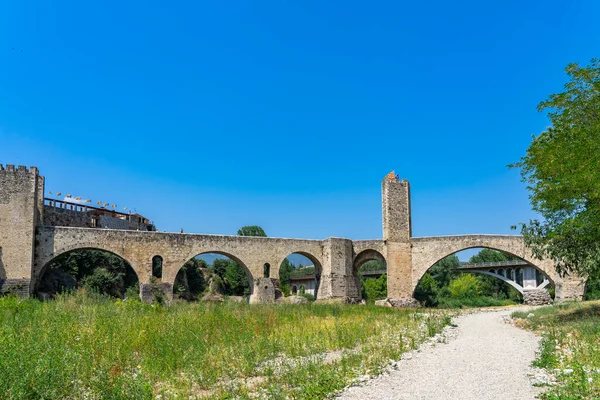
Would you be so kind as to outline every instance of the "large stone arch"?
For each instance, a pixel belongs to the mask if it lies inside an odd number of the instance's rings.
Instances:
[[[562,296],[562,279],[555,270],[553,260],[546,259],[540,260],[534,257],[531,252],[525,245],[522,236],[510,235],[462,235],[458,236],[449,236],[416,238],[412,239],[412,263],[413,291],[425,273],[438,261],[457,252],[473,248],[487,248],[504,252],[522,259],[546,275],[551,282],[555,284],[558,296]]]
[[[30,294],[35,295],[41,282],[43,276],[51,263],[59,257],[63,256],[75,251],[85,251],[92,250],[106,252],[119,257],[129,265],[135,274],[141,287],[142,282],[139,274],[134,265],[124,254],[117,249],[109,249],[98,246],[88,245],[90,246],[71,245],[67,246],[64,246],[56,250],[52,253],[46,253],[43,258],[38,259],[41,266],[35,271],[30,288]]]

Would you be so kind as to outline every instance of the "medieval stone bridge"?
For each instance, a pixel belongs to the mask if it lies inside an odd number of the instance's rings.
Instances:
[[[361,265],[370,260],[379,260],[388,267],[388,297],[395,300],[395,304],[410,304],[416,286],[423,275],[437,261],[451,254],[465,249],[483,247],[499,250],[521,258],[545,274],[555,286],[557,299],[582,299],[585,283],[577,277],[561,278],[555,271],[552,260],[536,260],[525,246],[522,237],[510,235],[466,235],[414,238],[411,231],[410,190],[407,180],[400,181],[394,176],[389,176],[382,182],[383,238],[375,240],[354,240],[339,238],[316,240],[213,235],[153,232],[73,227],[43,226],[43,206],[44,179],[35,168],[0,166],[0,290],[16,286],[22,296],[32,295],[49,262],[62,254],[79,249],[98,249],[108,251],[121,257],[130,264],[139,277],[142,298],[147,295],[152,275],[152,259],[159,255],[163,260],[162,288],[170,297],[177,272],[191,258],[204,253],[218,253],[229,257],[246,268],[252,291],[251,301],[272,301],[263,291],[277,279],[281,262],[292,253],[299,253],[309,258],[314,264],[320,281],[317,299],[338,299],[351,302],[360,298],[358,271]]]

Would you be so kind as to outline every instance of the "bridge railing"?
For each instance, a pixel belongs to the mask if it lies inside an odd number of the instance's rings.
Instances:
[[[498,267],[504,267],[521,266],[530,265],[529,263],[523,260],[507,260],[509,261],[487,262],[468,264],[464,264],[459,267],[459,269],[479,268]]]

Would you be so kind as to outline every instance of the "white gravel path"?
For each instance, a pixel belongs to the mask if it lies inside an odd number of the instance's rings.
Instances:
[[[515,309],[489,312],[478,312],[457,317],[453,321],[457,326],[456,331],[448,341],[425,349],[411,358],[400,361],[396,370],[370,381],[366,385],[349,388],[338,397],[342,399],[408,399],[412,400],[429,399],[465,400],[472,399],[482,400],[489,399],[534,399],[541,390],[530,384],[527,374],[532,371],[530,365],[538,348],[539,338],[531,333],[517,328],[503,321],[503,316],[508,315]]]

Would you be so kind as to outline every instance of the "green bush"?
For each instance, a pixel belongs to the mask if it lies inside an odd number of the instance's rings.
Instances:
[[[414,296],[416,300],[417,300],[427,307],[435,307],[438,303],[438,298],[440,294],[440,289],[437,284],[434,278],[427,272],[416,287]]]
[[[104,268],[95,268],[92,273],[82,278],[81,282],[81,286],[94,293],[104,294],[116,297],[121,297],[121,293],[124,293],[122,274],[114,273]]]
[[[375,300],[384,299],[387,297],[387,275],[383,273],[379,278],[375,279],[370,278],[361,280],[363,298],[370,302],[374,302]]]
[[[467,299],[479,297],[481,293],[481,289],[479,280],[474,276],[470,274],[462,274],[451,282],[448,287],[451,297],[459,299]]]
[[[280,285],[279,288],[281,292],[282,292],[285,297],[290,296],[291,292],[291,288],[289,285],[285,284],[286,285]]]

